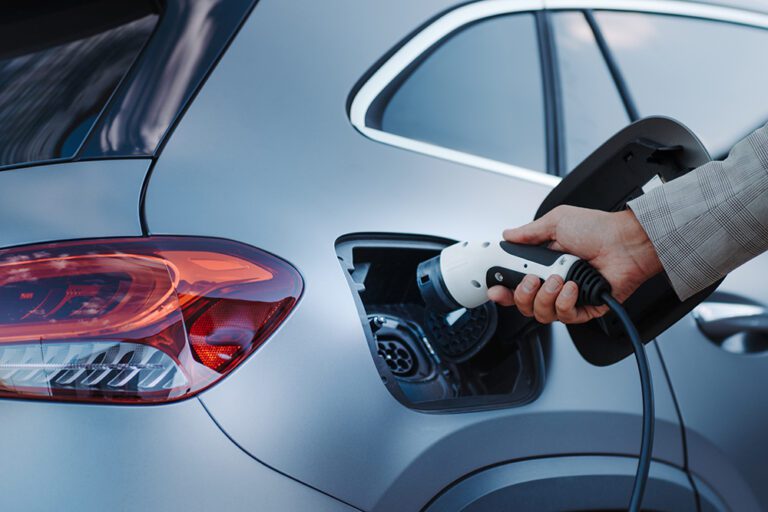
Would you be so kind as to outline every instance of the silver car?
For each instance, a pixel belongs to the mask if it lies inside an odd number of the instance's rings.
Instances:
[[[516,335],[517,312],[489,305],[447,317],[426,309],[417,294],[415,267],[455,240],[498,239],[503,228],[528,222],[553,185],[612,134],[639,117],[658,114],[676,117],[698,134],[714,158],[767,119],[768,8],[760,1],[691,2],[674,0],[286,1],[264,0],[28,0],[4,3],[0,34],[0,444],[0,509],[12,511],[108,510],[549,511],[620,510],[628,503],[640,439],[640,390],[633,360],[597,367],[580,356],[562,324]],[[706,302],[648,346],[657,403],[654,457],[644,508],[657,511],[767,510],[768,413],[762,393],[768,386],[768,292],[765,256],[734,272]]]

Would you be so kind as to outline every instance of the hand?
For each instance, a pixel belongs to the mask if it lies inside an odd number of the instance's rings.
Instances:
[[[509,242],[539,245],[548,242],[551,249],[575,255],[587,261],[606,278],[612,287],[612,293],[619,302],[626,300],[639,286],[662,270],[662,265],[650,240],[631,210],[612,213],[569,206],[559,206],[537,220],[521,227],[504,231],[504,238]],[[514,292],[502,286],[493,286],[487,294],[491,300],[505,306],[515,305],[522,314],[543,323],[559,320],[564,323],[583,323],[603,315],[607,310],[606,306],[592,306],[576,307],[578,288],[572,280],[566,283],[558,276],[552,276],[542,284],[537,276],[528,275],[517,287]]]

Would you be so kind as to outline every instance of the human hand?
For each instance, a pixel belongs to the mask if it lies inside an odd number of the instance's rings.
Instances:
[[[548,242],[551,249],[575,255],[585,260],[603,275],[612,287],[612,293],[619,302],[623,302],[645,281],[663,270],[656,251],[647,235],[631,210],[612,213],[570,206],[559,206],[537,220],[521,227],[504,230],[504,239],[510,242],[537,245]],[[542,284],[537,276],[527,275],[514,291],[502,286],[493,286],[487,293],[491,300],[505,306],[515,305],[522,314],[543,323],[559,320],[564,323],[583,323],[603,315],[607,310],[606,306],[590,306],[576,307],[578,288],[572,280],[566,283],[558,276],[552,276]]]

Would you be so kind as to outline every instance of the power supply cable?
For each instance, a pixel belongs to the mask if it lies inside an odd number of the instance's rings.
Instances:
[[[654,429],[654,402],[651,373],[644,345],[636,328],[628,314],[621,304],[609,293],[604,293],[600,296],[604,302],[621,321],[631,343],[637,363],[641,385],[642,395],[642,432],[639,459],[628,510],[632,512],[640,512],[643,498],[649,474],[652,452]]]

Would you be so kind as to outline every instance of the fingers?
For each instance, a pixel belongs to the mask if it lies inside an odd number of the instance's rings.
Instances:
[[[516,288],[514,292],[514,302],[520,312],[525,316],[529,317],[534,316],[534,301],[537,293],[541,286],[541,281],[537,276],[531,275],[527,275],[523,280]]]
[[[566,324],[577,324],[584,323],[604,315],[608,310],[607,306],[594,306],[576,307],[576,303],[578,299],[578,287],[575,282],[569,281],[562,288],[555,302],[555,308],[558,320]]]
[[[516,306],[520,313],[528,317],[534,317],[538,322],[546,324],[558,320],[566,324],[575,324],[584,323],[604,315],[608,310],[606,306],[597,307],[593,306],[577,307],[578,293],[578,287],[572,280],[564,284],[561,276],[551,276],[547,281],[543,282],[536,276],[528,274],[513,292],[504,286],[494,286],[488,290],[489,299],[503,306]]]
[[[578,293],[578,286],[572,281],[564,283],[560,276],[552,276],[544,283],[536,276],[528,275],[518,286],[513,295],[513,304],[504,305],[515,305],[522,315],[529,317],[534,317],[538,322],[546,324],[558,320],[566,324],[575,324],[584,323],[603,315],[607,310],[606,306],[597,307],[593,306],[577,307]],[[504,294],[504,298],[508,301],[509,295]],[[501,294],[501,290],[493,292]]]
[[[563,286],[563,279],[559,276],[550,276],[541,287],[535,298],[533,308],[534,312],[534,316],[538,322],[546,324],[552,322],[557,319],[557,312],[555,308],[555,304],[559,294]]]
[[[538,220],[517,228],[508,229],[503,232],[504,239],[511,243],[534,244],[539,244],[550,241],[555,239],[557,225],[559,224],[563,214],[562,208],[558,207],[549,212]]]
[[[572,281],[565,283],[555,302],[555,309],[558,320],[564,323],[582,323],[578,321],[583,319],[585,311],[576,309],[576,304],[578,297],[578,286]]]
[[[513,292],[509,289],[503,286],[498,285],[491,287],[488,291],[488,298],[492,301],[500,305],[505,306],[513,306],[515,305]]]

